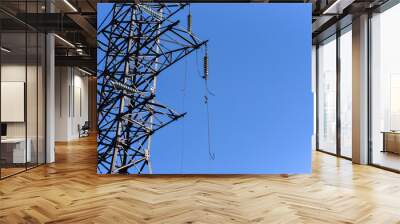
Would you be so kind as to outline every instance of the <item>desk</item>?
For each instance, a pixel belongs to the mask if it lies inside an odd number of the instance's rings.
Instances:
[[[5,139],[1,139],[1,146],[2,154],[1,152],[2,159],[3,159],[8,163],[18,164],[22,163],[31,162],[31,143],[32,145],[31,139],[28,138],[26,142],[28,143],[25,152],[25,138],[7,138]]]
[[[398,154],[400,154],[400,132],[396,131],[389,131],[385,132],[381,132],[383,133],[383,148],[382,152],[390,152]]]

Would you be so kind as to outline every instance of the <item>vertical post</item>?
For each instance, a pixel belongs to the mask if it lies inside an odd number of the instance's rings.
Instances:
[[[46,163],[51,163],[55,161],[55,147],[54,143],[55,129],[55,48],[54,33],[47,33],[46,36],[46,97]],[[54,12],[54,7],[51,1],[46,1],[46,8],[47,12]]]
[[[316,96],[317,95],[316,88],[316,46],[314,45],[312,45],[312,73],[311,84],[312,88],[311,90],[313,94],[313,127],[312,146],[312,150],[315,150],[316,148],[316,116],[317,118],[316,109],[316,103],[317,105]]]
[[[1,102],[1,88],[2,74],[1,69],[2,71],[2,54],[0,49],[0,126],[2,125],[1,118],[1,109],[2,111]],[[1,157],[2,148],[2,144],[0,144],[0,181],[2,178],[2,164],[1,160],[2,156]],[[0,47],[2,47],[2,23],[0,23]],[[3,131],[0,130],[0,131],[1,132]],[[1,133],[0,135],[1,138]],[[1,129],[1,126],[0,128]]]
[[[340,53],[341,55],[340,48],[340,41],[341,31],[337,29],[336,36],[336,152],[337,156],[341,156],[341,104],[341,91],[340,87],[341,81],[341,66]]]
[[[352,96],[353,94],[352,104],[352,159],[354,163],[361,164],[368,164],[368,88],[369,71],[368,60],[368,36],[369,32],[368,21],[368,14],[364,14],[353,19],[353,23],[352,48],[353,52],[352,59],[353,66],[352,71]]]
[[[150,154],[152,139],[152,135],[151,134],[148,138],[147,143],[147,149],[145,149],[145,155],[148,165],[149,173],[152,174],[152,166],[150,158],[151,155]],[[151,94],[155,94],[157,86],[157,76],[155,76],[153,80],[152,86],[151,89]],[[155,48],[155,49],[156,54],[159,54],[160,50],[160,46],[159,48],[160,43],[160,39],[161,38],[157,37]],[[151,111],[150,122],[149,130],[153,131],[153,126],[154,114],[152,110]],[[157,71],[158,65],[158,58],[156,58],[155,61],[154,66],[154,70]],[[161,23],[159,23],[158,26],[157,35],[159,35],[160,31]],[[159,13],[162,14],[162,9],[160,9]],[[154,103],[154,98],[150,101],[153,103]],[[154,107],[150,106],[151,110],[153,108]]]
[[[316,113],[316,120],[315,118],[316,125],[315,123],[316,131],[316,137],[315,147],[317,151],[319,148],[319,46],[317,43],[316,47],[315,52],[316,50],[316,57],[315,62],[316,60],[315,73],[315,89],[316,95],[315,93]]]
[[[39,164],[39,53],[39,31],[36,31],[36,162],[35,166],[38,166]],[[39,4],[40,3],[36,2],[36,13],[39,14]],[[39,20],[37,16],[37,21]]]
[[[368,74],[367,79],[367,96],[368,100],[367,105],[368,103],[367,126],[368,143],[367,148],[368,148],[367,155],[367,164],[372,164],[373,160],[372,143],[372,95],[371,97],[372,91],[372,63],[371,59],[372,51],[372,41],[371,43],[372,35],[371,30],[371,25],[372,11],[368,12],[367,25],[367,44],[368,48],[367,53]]]
[[[25,75],[24,94],[24,114],[25,134],[25,151],[24,155],[25,170],[27,170],[28,152],[27,154],[28,144],[28,122],[27,109],[28,111],[27,103],[28,77],[28,27],[26,23],[25,24]],[[25,17],[25,21],[27,21],[27,14],[28,10],[27,6],[27,2],[25,2],[25,12],[27,13],[24,13]]]
[[[119,147],[122,147],[119,143],[123,142],[124,143],[128,142],[126,137],[121,137],[123,130],[125,124],[122,124],[121,119],[122,118],[117,118],[119,119],[117,127],[117,143],[116,143],[114,148],[113,155],[111,163],[111,167],[110,174],[113,173],[116,168],[116,162],[118,158],[119,154]],[[129,38],[126,53],[128,56],[132,49],[133,44],[134,32],[134,27],[135,23],[134,22],[136,14],[136,7],[134,6],[130,6],[131,13],[131,22],[129,28]],[[128,57],[125,62],[124,69],[124,73],[123,84],[127,84],[127,80],[129,76],[130,70],[129,64],[130,60]],[[124,94],[121,95],[120,103],[119,114],[123,114],[125,109],[126,104],[125,103],[125,90],[121,90]],[[122,160],[126,160],[127,156],[127,155],[124,154]]]

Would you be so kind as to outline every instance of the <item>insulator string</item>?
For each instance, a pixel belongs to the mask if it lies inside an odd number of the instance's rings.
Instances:
[[[204,78],[206,82],[205,81],[206,90],[210,95],[215,96],[214,93],[213,93],[209,90],[208,83],[209,70],[209,66],[208,51],[207,44],[205,44],[205,53],[203,65],[204,65],[204,74],[203,78]]]
[[[206,49],[205,54],[205,55],[203,59],[203,65],[204,73],[203,77],[207,82],[208,78],[208,73],[209,75],[208,66],[208,53]]]
[[[190,7],[190,3],[189,6],[189,12],[187,18],[187,31],[190,33],[192,33],[192,16]]]

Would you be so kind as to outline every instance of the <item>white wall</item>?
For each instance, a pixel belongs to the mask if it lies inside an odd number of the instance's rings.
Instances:
[[[14,64],[6,64],[1,66],[1,81],[12,81],[25,82],[26,68],[24,63],[24,65]],[[7,123],[7,137],[25,137],[25,122],[10,122],[12,123]],[[7,108],[1,108],[1,110],[7,110]]]
[[[56,85],[55,98],[55,141],[70,141],[79,137],[78,129],[78,125],[83,125],[85,121],[88,121],[88,78],[81,72],[77,69],[72,67],[56,67],[56,80],[55,87]]]
[[[36,74],[36,66],[27,66],[19,64],[3,64],[1,67],[1,81],[6,82],[22,82],[26,83],[26,72],[28,72],[27,103],[27,107],[28,128],[29,129],[32,128],[36,130],[36,125],[37,115],[32,111],[36,112],[37,103],[36,94],[36,80],[31,80],[33,79],[29,77],[33,74]],[[8,137],[25,137],[25,122],[7,122],[8,125],[7,130]],[[1,110],[6,110],[9,108],[1,108]],[[28,129],[28,132],[28,138],[30,133]],[[28,88],[33,86],[35,88]]]
[[[68,123],[69,111],[69,106],[68,102],[69,98],[69,89],[70,81],[69,72],[69,68],[65,67],[56,67],[55,70],[55,141],[64,141],[68,140],[69,127]]]
[[[73,91],[74,96],[72,96],[74,100],[74,108],[72,108],[72,114],[71,127],[72,125],[71,135],[75,138],[79,137],[78,128],[77,129],[78,124],[83,125],[85,121],[88,121],[88,78],[83,76],[82,77],[82,73],[78,71],[78,76],[75,72],[74,78],[74,93]],[[77,70],[74,71],[76,72]]]
[[[44,107],[44,76],[41,66],[31,65],[25,66],[25,64],[11,63],[6,63],[1,65],[1,82],[24,82],[26,85],[26,108],[25,103],[20,112],[22,113],[26,113],[27,119],[21,122],[7,122],[7,138],[24,138],[25,136],[30,140],[32,153],[32,161],[35,162],[38,157],[40,163],[44,163],[45,137],[45,132],[44,128],[45,124]],[[1,107],[2,112],[12,113],[11,109],[12,108]],[[7,95],[3,95],[2,98],[7,97]],[[24,95],[24,90],[20,93]],[[36,156],[38,152],[39,156]]]

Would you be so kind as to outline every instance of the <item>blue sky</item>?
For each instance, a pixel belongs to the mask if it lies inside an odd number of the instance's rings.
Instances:
[[[159,76],[157,92],[157,100],[180,112],[187,112],[185,118],[169,125],[154,135],[151,156],[154,173],[168,174],[183,173],[261,174],[290,173],[311,173],[311,139],[313,123],[313,109],[311,87],[311,4],[239,4],[191,4],[193,20],[193,32],[202,39],[210,41],[208,45],[210,71],[209,87],[215,96],[209,96],[209,103],[211,119],[211,147],[216,159],[211,160],[208,152],[206,108],[204,102],[204,81],[199,77],[198,70],[202,73],[202,51],[198,52],[198,67],[195,53],[177,63]],[[182,26],[186,26],[186,12],[180,15]],[[99,7],[99,18],[105,12]],[[181,90],[186,86],[186,91]]]

